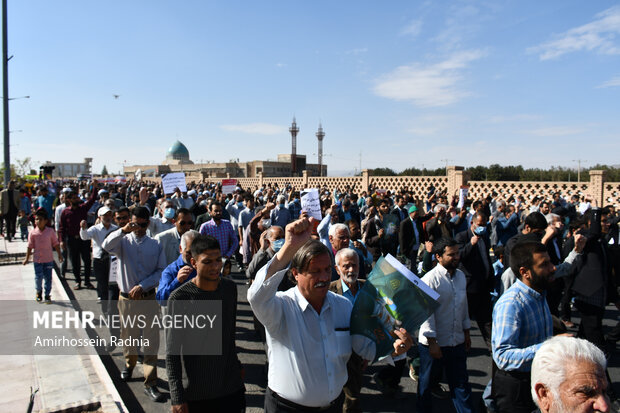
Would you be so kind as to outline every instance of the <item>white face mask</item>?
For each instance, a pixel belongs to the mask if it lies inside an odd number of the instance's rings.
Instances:
[[[271,219],[264,219],[260,221],[263,227],[263,229],[268,229],[271,225]]]

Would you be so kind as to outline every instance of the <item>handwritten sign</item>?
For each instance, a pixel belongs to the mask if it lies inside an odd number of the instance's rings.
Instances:
[[[186,182],[185,179],[185,175],[182,171],[178,173],[170,173],[161,175],[163,188],[165,194],[170,194],[174,193],[175,189],[179,188],[181,192],[187,192]]]
[[[223,179],[222,182],[222,193],[226,194],[230,194],[234,193],[235,189],[236,189],[237,181],[236,179]]]
[[[468,187],[466,186],[464,186],[459,189],[459,201],[457,207],[458,208],[463,208],[466,200],[467,198],[468,191]]]
[[[301,206],[302,210],[308,212],[309,217],[313,217],[318,221],[322,220],[322,217],[320,204],[319,193],[316,188],[309,188],[311,189],[306,189],[301,192]]]

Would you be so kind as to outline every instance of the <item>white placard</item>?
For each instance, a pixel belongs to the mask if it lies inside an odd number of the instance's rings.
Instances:
[[[109,283],[118,283],[118,277],[120,270],[119,264],[119,260],[114,256],[111,256],[110,259]]]
[[[186,182],[185,175],[182,171],[177,173],[170,173],[161,175],[162,183],[165,194],[170,194],[174,193],[175,189],[179,188],[181,192],[187,192]]]
[[[237,180],[235,179],[225,179],[223,180],[222,181],[222,193],[225,194],[231,194],[235,192],[237,184]]]
[[[314,217],[316,219],[320,221],[322,220],[321,208],[320,204],[319,191],[315,188],[311,188],[301,191],[301,205],[302,211],[306,211],[310,217]]]
[[[458,208],[463,208],[466,200],[467,198],[468,191],[468,187],[461,187],[459,190],[459,201],[457,207]]]

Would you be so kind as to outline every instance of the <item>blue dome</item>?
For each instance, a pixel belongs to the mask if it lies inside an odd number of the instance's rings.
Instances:
[[[189,152],[185,145],[178,140],[177,141],[173,143],[171,147],[168,150],[168,154],[172,156],[179,157],[189,158]]]

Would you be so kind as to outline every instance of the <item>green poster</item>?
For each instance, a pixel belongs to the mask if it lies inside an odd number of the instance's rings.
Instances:
[[[376,346],[375,361],[392,353],[395,337],[392,332],[397,328],[405,328],[411,335],[434,311],[438,305],[437,300],[439,295],[393,257],[389,255],[379,259],[356,298],[352,313],[350,326],[352,335],[358,334],[369,338],[375,342]]]

